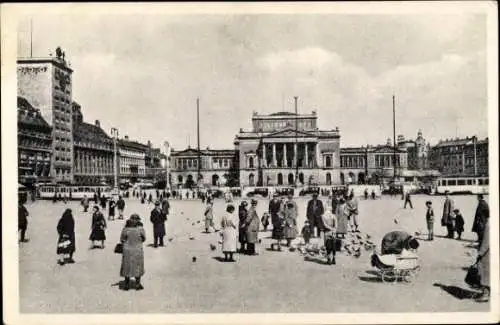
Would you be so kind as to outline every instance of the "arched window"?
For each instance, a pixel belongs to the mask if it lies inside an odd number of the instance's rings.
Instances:
[[[302,184],[304,184],[304,174],[303,173],[299,173],[299,182]]]
[[[294,176],[291,172],[288,176],[288,183],[289,185],[293,185],[294,183]]]
[[[254,174],[250,174],[249,177],[249,186],[253,186],[255,185]]]
[[[278,173],[277,177],[277,181],[278,185],[283,185],[283,175],[280,173]]]
[[[326,157],[325,155],[325,167],[330,168],[332,167],[332,161],[331,156],[327,155]]]
[[[342,186],[343,185],[345,185],[345,178],[344,173],[340,173],[340,178]]]
[[[331,175],[328,171],[328,173],[326,173],[326,183],[327,185],[331,185],[332,183]]]
[[[178,183],[182,184],[183,182],[183,176],[182,175],[178,175]]]
[[[213,186],[217,186],[219,178],[220,177],[216,174],[213,174],[212,177],[212,184]]]
[[[249,157],[249,161],[248,159],[249,164],[249,168],[254,168],[254,159],[253,157]]]

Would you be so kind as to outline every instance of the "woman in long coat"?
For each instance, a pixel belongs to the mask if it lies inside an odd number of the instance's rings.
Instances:
[[[245,222],[246,226],[246,239],[248,247],[247,253],[250,255],[257,255],[255,249],[255,245],[258,241],[258,233],[260,225],[260,220],[256,211],[257,201],[252,199],[250,209],[249,209],[247,218]]]
[[[331,212],[331,207],[327,207],[326,211],[322,216],[322,221],[324,229],[324,244],[326,249],[327,257],[327,264],[332,265],[336,264],[335,257],[336,253],[335,246],[336,233],[337,219],[335,215]]]
[[[213,201],[211,200],[207,200],[207,205],[204,213],[205,221],[205,232],[208,233],[210,232],[210,228],[213,228],[215,231],[215,227],[213,219]]]
[[[66,263],[74,263],[73,256],[76,249],[75,244],[75,224],[71,209],[66,209],[62,216],[59,220],[57,226],[58,237],[57,253],[59,256],[58,264],[63,265]]]
[[[91,232],[89,238],[90,241],[92,241],[92,247],[96,247],[94,241],[101,241],[101,248],[104,248],[104,242],[106,239],[105,231],[107,224],[106,226],[106,221],[103,215],[99,210],[99,208],[96,204],[93,209],[92,221],[91,228]]]
[[[489,223],[489,219],[486,219],[484,231],[484,236],[480,245],[478,253],[478,273],[480,277],[480,283],[482,290],[481,296],[477,298],[477,302],[488,302],[490,294],[490,247],[489,234],[490,228]]]
[[[120,235],[120,240],[123,245],[123,251],[120,272],[120,276],[125,277],[125,282],[124,289],[127,290],[130,288],[130,278],[135,277],[135,290],[142,290],[143,288],[140,281],[142,276],[145,272],[144,267],[144,259],[143,244],[146,239],[145,232],[139,217],[137,214],[133,214],[127,222]]]
[[[287,242],[285,245],[290,246],[292,240],[296,238],[298,230],[297,231],[297,226],[298,208],[296,203],[292,200],[287,200],[283,205],[282,210],[284,222],[284,236]]]
[[[346,203],[344,198],[340,198],[337,206],[337,210],[335,212],[337,219],[337,226],[336,233],[341,236],[344,237],[347,232],[348,224],[348,211]]]
[[[229,204],[226,209],[227,214],[222,218],[221,224],[222,232],[221,230],[222,242],[222,250],[224,254],[224,261],[234,261],[233,256],[237,249],[238,223],[238,222],[234,214],[235,209],[233,205]]]

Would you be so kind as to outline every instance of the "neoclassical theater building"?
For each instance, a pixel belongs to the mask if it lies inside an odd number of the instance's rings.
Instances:
[[[280,112],[267,115],[262,115],[254,112],[252,118],[252,130],[241,129],[234,139],[235,148],[239,155],[239,174],[240,186],[272,186],[279,185],[336,184],[340,184],[340,133],[338,128],[330,130],[319,130],[317,126],[317,115],[315,111],[310,114],[298,114],[287,112]]]

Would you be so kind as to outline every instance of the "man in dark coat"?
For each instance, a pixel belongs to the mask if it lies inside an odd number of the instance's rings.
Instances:
[[[281,201],[278,197],[278,193],[274,193],[272,199],[269,203],[268,212],[270,214],[271,218],[271,222],[273,226],[272,234],[272,238],[277,240],[279,241],[281,240],[283,236],[280,217],[280,211],[282,202]]]
[[[240,253],[246,253],[247,249],[246,242],[246,226],[245,222],[248,215],[247,207],[248,203],[246,201],[242,201],[239,207],[239,213],[238,211],[239,219],[239,231]]]
[[[27,229],[28,223],[27,217],[29,216],[29,213],[26,208],[21,201],[19,201],[18,210],[18,231],[20,231],[20,242],[26,242],[25,234]]]
[[[478,202],[472,228],[472,232],[476,232],[477,233],[479,245],[481,245],[482,241],[483,241],[486,224],[489,218],[489,207],[482,194],[478,194]]]
[[[124,198],[123,200],[122,196],[119,196],[119,198],[116,205],[117,205],[118,211],[119,214],[118,219],[124,219],[124,215],[125,203]]]
[[[318,194],[314,193],[311,200],[308,202],[306,215],[311,227],[311,235],[314,237],[315,232],[314,229],[317,228],[316,236],[319,237],[322,230],[322,223],[321,219],[324,212],[324,208],[321,200],[318,200]]]
[[[443,212],[441,221],[441,225],[446,227],[447,229],[447,238],[454,238],[454,204],[453,200],[449,197],[449,191],[445,191],[445,200],[443,208]]]
[[[154,247],[157,248],[158,244],[163,247],[164,245],[165,227],[166,215],[164,215],[160,207],[160,202],[156,200],[155,204],[155,208],[151,211],[150,220],[153,225]]]
[[[166,218],[168,218],[170,206],[168,199],[165,197],[162,201],[161,205],[161,209]]]
[[[405,194],[404,210],[405,209],[406,209],[407,204],[409,204],[411,209],[413,209],[413,207],[411,199],[411,195],[409,191],[408,190]]]

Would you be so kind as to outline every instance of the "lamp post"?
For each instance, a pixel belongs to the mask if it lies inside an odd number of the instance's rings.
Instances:
[[[294,96],[295,116],[295,145],[297,149],[297,151],[295,159],[296,170],[295,171],[295,187],[298,187],[299,183],[299,179],[298,181],[299,175],[298,156],[298,109],[297,102],[298,96]]]
[[[169,173],[170,157],[171,149],[170,145],[168,141],[165,141],[164,143],[165,157],[166,155],[165,163],[166,179],[166,187],[167,191],[168,191],[171,185],[169,179]]]
[[[113,136],[114,152],[114,165],[113,163],[114,169],[113,167],[114,175],[114,190],[116,191],[118,188],[118,181],[117,154],[117,141],[118,133],[119,135],[118,129],[113,127],[112,129],[111,127],[111,135]]]

